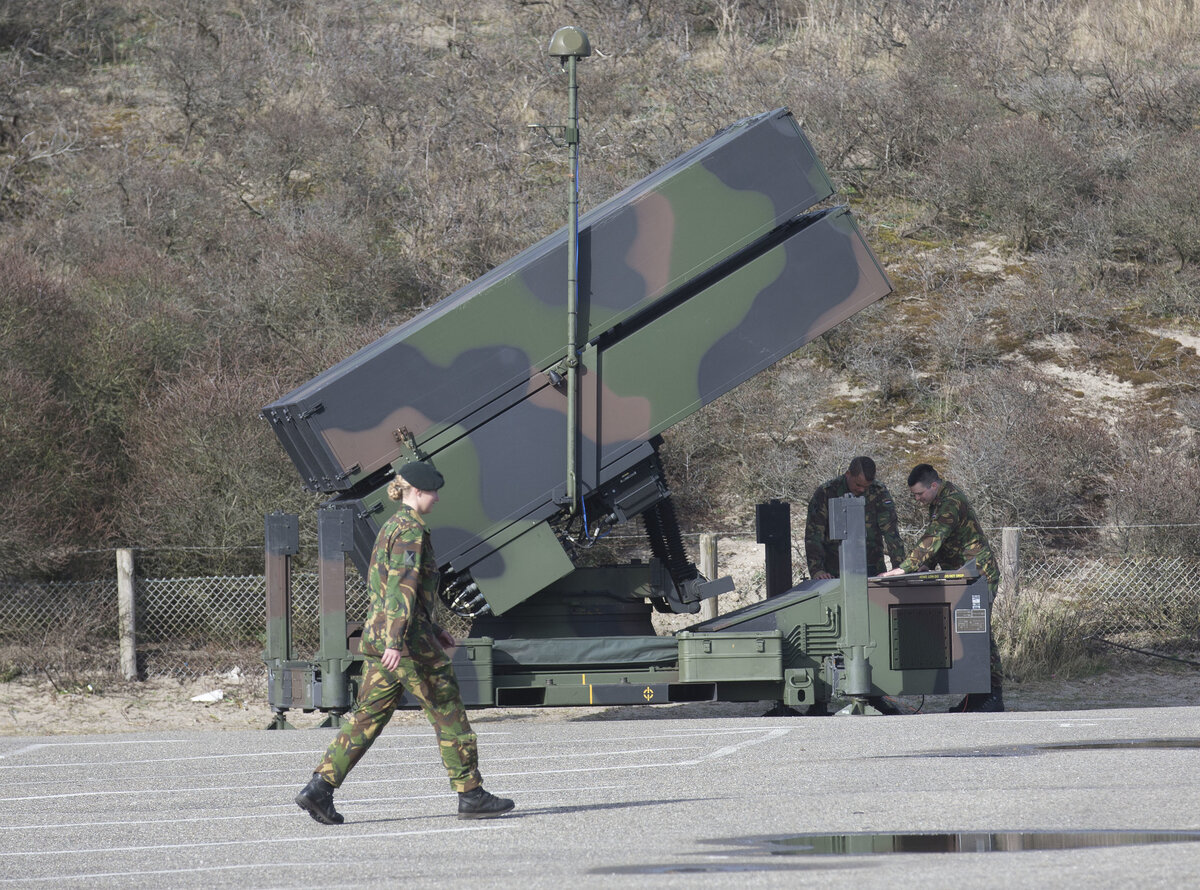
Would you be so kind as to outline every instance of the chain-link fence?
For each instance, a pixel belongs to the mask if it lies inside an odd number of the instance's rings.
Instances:
[[[89,635],[115,631],[117,622],[116,599],[117,584],[114,577],[90,582],[31,582],[0,584],[0,638],[35,641],[53,628],[76,624]]]
[[[1089,622],[1097,634],[1136,638],[1151,641],[1177,642],[1195,639],[1200,630],[1200,588],[1195,581],[1200,575],[1200,559],[1170,558],[1143,556],[1087,557],[1052,554],[1022,564],[1020,574],[1021,593],[1051,595],[1089,618]]]
[[[134,583],[138,668],[142,675],[198,676],[239,667],[244,670],[257,666],[265,643],[265,577],[256,575],[235,577],[138,578]],[[87,582],[32,582],[0,584],[0,670],[49,668],[55,671],[109,669],[115,665],[118,642],[118,584],[114,578]],[[292,617],[293,647],[297,658],[312,658],[319,645],[319,586],[317,573],[295,572],[292,576]],[[366,614],[367,590],[359,575],[347,574],[347,615],[361,617]]]
[[[76,670],[102,666],[110,671],[116,665],[117,633],[117,584],[115,577],[91,582],[26,583],[0,585],[0,675],[7,676],[20,671],[59,669],[69,664]]]
[[[1176,645],[1194,641],[1200,631],[1200,590],[1192,580],[1200,576],[1200,559],[1118,555],[1107,556],[1044,553],[1021,561],[1018,579],[1021,599],[1048,598],[1078,612],[1096,632],[1145,645]],[[138,667],[143,675],[197,676],[227,671],[236,665],[246,672],[260,667],[265,638],[265,579],[256,576],[135,580]],[[90,582],[0,584],[0,670],[113,670],[117,664],[117,582],[112,578]],[[292,630],[294,655],[302,660],[313,657],[319,645],[319,595],[317,574],[298,571],[292,573]],[[367,591],[358,574],[347,573],[347,618],[361,620],[366,613]]]
[[[265,644],[265,577],[257,575],[237,577],[208,577],[161,579],[138,579],[135,585],[139,669],[147,675],[174,674],[195,675],[228,669],[235,664],[246,670],[245,660],[257,661]],[[299,572],[292,573],[292,630],[294,655],[301,659],[312,658],[319,646],[319,585],[317,573]],[[346,577],[348,616],[361,618],[366,613],[367,587],[355,572]]]

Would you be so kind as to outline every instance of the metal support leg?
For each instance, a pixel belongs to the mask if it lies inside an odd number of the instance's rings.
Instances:
[[[291,559],[298,551],[298,516],[292,514],[272,513],[265,516],[266,643],[263,655],[268,673],[268,700],[274,710],[275,716],[268,728],[290,728],[285,716],[289,701],[284,691],[286,665],[292,654],[291,597]]]

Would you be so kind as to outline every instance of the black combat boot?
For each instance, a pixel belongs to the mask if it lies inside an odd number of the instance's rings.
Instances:
[[[333,787],[318,774],[314,773],[312,778],[302,791],[295,797],[295,802],[315,820],[326,825],[342,824],[344,820],[343,816],[336,811],[333,804]]]
[[[496,817],[515,808],[513,800],[496,797],[480,787],[466,792],[459,792],[458,819],[475,819]]]

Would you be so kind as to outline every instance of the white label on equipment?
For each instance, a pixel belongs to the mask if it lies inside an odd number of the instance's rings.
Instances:
[[[968,610],[955,610],[955,629],[957,633],[987,633],[987,610],[976,608]]]

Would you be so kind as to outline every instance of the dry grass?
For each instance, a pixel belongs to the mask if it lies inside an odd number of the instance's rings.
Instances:
[[[1075,45],[1080,54],[1095,60],[1106,58],[1113,52],[1115,42],[1130,49],[1144,47],[1148,44],[1166,47],[1184,44],[1194,45],[1196,34],[1200,32],[1200,7],[1192,0],[1135,0],[1131,2],[1112,2],[1108,0],[1090,0],[1079,6],[1076,15]]]
[[[1090,641],[1099,627],[1100,615],[1088,613],[1076,604],[1067,602],[1060,597],[1039,592],[1024,593],[1014,601],[1003,597],[997,600],[993,613],[993,634],[1000,652],[1006,677],[1019,681],[1046,676],[1075,677],[1091,675],[1103,667],[1104,661]]]

